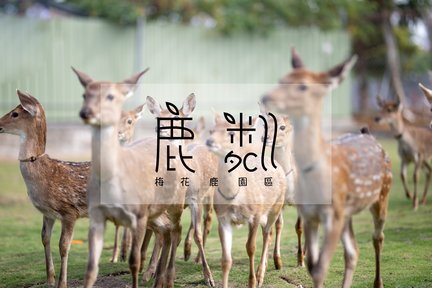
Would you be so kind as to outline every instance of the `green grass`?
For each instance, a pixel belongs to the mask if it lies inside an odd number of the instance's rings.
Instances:
[[[0,168],[0,287],[45,287],[45,269],[43,249],[40,238],[42,216],[30,203],[16,162],[6,163],[2,162]],[[382,141],[393,160],[394,182],[391,193],[388,218],[385,231],[385,242],[382,257],[382,270],[385,287],[432,287],[432,203],[427,206],[420,206],[417,212],[412,211],[410,202],[405,198],[399,176],[399,160],[397,159],[395,142],[390,141]],[[296,238],[294,229],[295,213],[293,208],[288,207],[285,212],[285,224],[283,236],[282,251],[284,267],[281,271],[274,271],[271,257],[265,280],[264,287],[296,287],[280,277],[287,277],[291,283],[301,284],[305,287],[311,287],[311,282],[305,268],[296,268]],[[375,266],[373,247],[371,241],[373,226],[370,213],[366,211],[354,217],[354,227],[360,251],[359,261],[354,278],[353,287],[372,287]],[[230,276],[231,287],[247,287],[248,263],[245,247],[247,228],[244,226],[234,230],[234,239],[233,254],[234,264]],[[69,280],[82,278],[86,267],[87,251],[87,244],[86,240],[88,219],[78,221],[75,230],[74,239],[84,240],[84,244],[72,246],[69,259]],[[190,261],[183,262],[183,241],[178,250],[176,287],[204,287],[202,280],[201,266]],[[122,271],[128,271],[127,263],[109,263],[113,241],[113,225],[108,224],[104,251],[100,263],[100,276]],[[220,256],[221,252],[216,228],[217,224],[215,219],[207,246],[207,256],[217,284],[221,282]],[[340,244],[333,258],[325,287],[340,287],[344,268],[342,248]],[[59,271],[59,258],[57,245],[59,237],[60,225],[56,224],[52,240],[53,253],[57,274]],[[189,211],[185,211],[183,222],[183,234],[189,224]],[[130,275],[119,276],[130,284]],[[259,256],[261,248],[260,240],[257,251]],[[193,258],[197,250],[193,245]],[[419,185],[423,191],[423,182]]]

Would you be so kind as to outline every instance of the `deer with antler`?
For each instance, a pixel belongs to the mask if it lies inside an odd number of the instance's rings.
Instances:
[[[345,268],[343,287],[350,287],[358,257],[358,250],[352,224],[352,216],[365,209],[370,209],[374,222],[373,244],[375,251],[376,266],[374,288],[383,288],[381,273],[381,253],[384,237],[383,230],[388,208],[388,198],[392,181],[391,164],[389,158],[378,142],[368,133],[344,135],[330,142],[324,141],[321,125],[324,96],[337,86],[344,78],[355,62],[355,56],[326,72],[316,73],[306,69],[296,51],[292,49],[292,62],[293,70],[282,78],[279,85],[263,97],[262,101],[268,109],[290,115],[294,130],[293,150],[298,170],[298,183],[295,196],[298,209],[303,220],[307,254],[307,266],[315,287],[324,287],[324,281],[333,255],[338,242],[342,239],[345,255]],[[321,250],[319,246],[319,224],[323,224],[324,238]]]
[[[185,176],[183,169],[169,170],[167,165],[160,165],[159,170],[155,170],[154,160],[158,144],[155,139],[144,139],[125,146],[120,145],[118,139],[118,128],[123,104],[128,97],[132,95],[139,79],[147,70],[139,73],[119,83],[96,81],[86,74],[77,70],[73,69],[85,90],[83,107],[80,112],[80,116],[84,122],[92,127],[92,165],[91,174],[88,186],[88,206],[90,222],[89,233],[89,255],[86,274],[84,281],[84,288],[92,287],[96,280],[99,261],[103,246],[103,237],[106,220],[110,220],[117,224],[130,228],[132,233],[132,240],[131,251],[129,258],[129,266],[132,276],[132,284],[133,288],[138,288],[138,278],[141,262],[141,250],[147,227],[162,234],[164,241],[154,287],[173,287],[175,275],[175,258],[177,245],[180,241],[181,227],[180,220],[183,210],[186,189],[180,183],[180,179]],[[176,156],[176,159],[171,159],[171,165],[181,168],[181,164],[174,151],[171,157]],[[161,154],[159,159],[160,163],[165,163],[169,160],[165,154]],[[155,185],[155,179],[164,178],[164,185]]]
[[[374,118],[376,122],[388,124],[394,136],[398,143],[398,155],[401,160],[400,175],[407,199],[412,199],[414,209],[418,209],[418,203],[417,190],[420,171],[423,167],[425,174],[425,185],[422,200],[422,204],[426,204],[427,194],[430,184],[432,168],[429,162],[432,158],[432,149],[429,144],[432,140],[432,131],[426,127],[419,127],[412,124],[404,117],[405,110],[402,104],[398,101],[384,100],[377,96],[377,102],[380,109],[380,115]],[[414,187],[412,196],[406,182],[407,174],[407,169],[410,162],[415,164],[413,176]]]
[[[213,287],[215,285],[212,274],[206,259],[204,246],[206,237],[209,232],[211,223],[211,205],[215,187],[209,185],[209,180],[217,176],[217,159],[215,155],[208,150],[206,146],[195,143],[185,145],[185,140],[180,140],[181,136],[181,132],[175,129],[172,135],[177,139],[172,141],[174,145],[186,146],[187,151],[193,158],[190,166],[195,172],[189,174],[190,182],[186,194],[186,203],[191,211],[191,224],[188,232],[188,236],[193,233],[194,240],[199,250],[197,258],[197,263],[201,263],[206,284]],[[196,99],[194,94],[190,94],[185,100],[181,108],[178,112],[163,108],[154,98],[148,96],[146,104],[151,114],[160,119],[172,119],[173,123],[175,124],[177,118],[182,118],[187,117],[194,111],[196,104]],[[185,260],[190,256],[190,243],[187,238],[185,242]],[[203,232],[201,225],[203,210],[205,214]],[[161,122],[161,128],[165,125]],[[192,137],[183,137],[187,139]],[[178,122],[183,120],[177,120]]]
[[[215,117],[215,126],[211,131],[206,143],[210,150],[218,156],[218,185],[213,199],[214,207],[218,220],[218,230],[222,248],[223,287],[228,287],[229,274],[232,266],[231,250],[232,246],[232,225],[246,224],[250,225],[246,248],[249,259],[249,276],[248,287],[261,287],[264,281],[264,277],[267,266],[268,249],[272,228],[281,213],[285,198],[286,184],[285,174],[281,166],[270,166],[270,160],[267,156],[262,161],[257,158],[250,157],[247,162],[250,167],[254,167],[252,174],[245,166],[239,165],[233,170],[232,163],[226,158],[229,153],[233,152],[240,157],[248,154],[247,148],[238,146],[238,137],[228,128],[235,128],[236,124],[230,124],[219,116]],[[256,246],[256,239],[259,226],[262,226],[263,244],[260,263],[256,272],[254,262]],[[246,186],[239,183],[241,177],[246,177]],[[265,185],[265,179],[271,179],[272,185]],[[230,143],[230,138],[236,140],[236,144]],[[267,168],[262,167],[263,163]]]

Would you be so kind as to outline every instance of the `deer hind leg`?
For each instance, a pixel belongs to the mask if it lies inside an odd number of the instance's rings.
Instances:
[[[99,266],[98,268],[99,261],[102,251],[104,238],[105,222],[106,220],[101,211],[95,208],[89,211],[90,216],[89,233],[88,237],[89,245],[89,254],[86,273],[84,281],[84,288],[89,288],[93,287],[97,277]]]
[[[146,253],[152,237],[153,233],[153,231],[149,229],[147,229],[144,237],[143,244],[141,248],[140,268],[139,271],[142,272],[144,268],[144,265],[146,257]]]
[[[427,193],[429,188],[431,176],[432,169],[428,162],[424,160],[423,165],[424,166],[426,171],[425,170],[426,176],[425,185],[423,195],[421,203],[424,205],[426,205],[427,199]]]
[[[192,219],[185,239],[184,248],[184,261],[188,261],[191,255],[192,238],[194,233],[193,228],[193,226]],[[191,209],[191,213],[192,215],[192,211]]]
[[[333,211],[325,215],[324,222],[324,240],[317,265],[314,266],[311,272],[311,275],[313,279],[314,287],[319,288],[323,287],[324,282],[329,266],[332,257],[339,241],[344,222],[342,217],[334,214],[338,212]],[[341,215],[342,213],[338,213]],[[308,251],[309,254],[309,248]]]
[[[123,231],[121,247],[120,259],[123,263],[124,262],[126,261],[129,248],[130,248],[132,239],[131,238],[131,234],[130,229],[126,228],[128,227],[123,227]]]
[[[42,242],[44,246],[46,267],[47,281],[48,286],[53,287],[55,284],[55,271],[53,263],[52,255],[51,250],[50,243],[52,232],[53,226],[55,222],[55,219],[52,219],[45,216],[43,216],[43,224],[42,228],[41,233]]]
[[[302,220],[300,216],[298,216],[297,219],[295,226],[295,230],[296,230],[298,246],[297,257],[297,266],[302,267],[304,267],[305,266],[304,261],[305,249],[302,248],[302,239],[303,225]]]
[[[167,270],[167,278],[166,282],[168,288],[173,288],[174,286],[174,282],[176,277],[175,266],[175,262],[177,247],[179,244],[181,240],[181,236],[182,226],[179,218],[178,221],[175,225],[175,227],[171,233],[172,237],[171,238],[171,253],[169,259]]]
[[[230,223],[224,219],[219,218],[218,232],[221,243],[222,251],[222,256],[221,263],[223,275],[223,288],[228,288],[228,281],[229,275],[232,265],[232,259],[231,255],[232,245],[232,228]]]
[[[208,286],[213,287],[215,286],[215,282],[214,282],[212,274],[205,256],[205,252],[203,243],[203,239],[201,233],[201,223],[202,205],[194,204],[189,205],[193,215],[192,221],[194,228],[194,238],[195,242],[199,249],[199,253],[201,260],[203,271],[204,280]]]
[[[73,235],[73,231],[75,223],[75,219],[72,220],[62,220],[62,229],[59,244],[59,248],[61,260],[61,268],[58,286],[58,288],[67,288],[67,275],[68,255]]]
[[[370,208],[373,217],[375,229],[373,235],[373,244],[375,252],[376,268],[374,286],[374,288],[382,288],[383,284],[380,271],[381,261],[381,253],[384,240],[384,232],[383,234],[384,225],[387,213],[387,199],[381,199]]]
[[[209,233],[210,233],[211,228],[212,220],[213,207],[211,203],[207,204],[204,204],[204,222],[202,238],[203,240],[203,248],[205,248],[205,244]],[[197,263],[202,263],[202,256],[200,251],[198,251],[198,255],[196,256],[195,261]]]
[[[412,198],[412,196],[410,192],[406,181],[407,175],[407,165],[408,163],[402,159],[401,158],[401,163],[400,174],[404,189],[405,193],[407,198],[410,199]]]
[[[280,270],[282,267],[282,260],[280,250],[281,236],[283,228],[284,221],[283,218],[283,211],[281,211],[275,223],[275,231],[276,229],[275,238],[275,243],[273,257],[275,268],[276,270]],[[264,233],[263,236],[264,238]]]
[[[139,271],[141,262],[140,257],[141,259],[141,250],[146,231],[147,221],[147,217],[143,217],[138,219],[136,228],[132,230],[132,243],[131,250],[129,258],[129,267],[131,272],[132,278],[132,288],[138,288],[139,282]]]
[[[144,283],[146,283],[156,276],[159,259],[164,242],[164,236],[163,234],[159,232],[155,232],[155,239],[154,246],[151,258],[150,257],[149,265],[145,272],[144,271],[143,276],[142,278]],[[147,230],[148,233],[151,230]]]
[[[414,186],[413,199],[413,208],[415,211],[418,207],[418,199],[417,195],[418,181],[420,169],[422,165],[423,161],[419,159],[415,163],[415,165],[413,177]]]
[[[164,231],[163,234],[159,233],[157,235],[159,234],[163,244],[160,258],[158,262],[156,271],[155,276],[155,280],[153,286],[155,288],[160,288],[165,287],[166,281],[166,271],[168,259],[169,254],[171,245],[171,232],[169,231]]]
[[[256,283],[257,283],[256,279],[255,268],[254,259],[255,261],[256,241],[257,233],[259,225],[259,224],[257,220],[255,220],[255,222],[251,224],[249,224],[249,230],[248,239],[246,244],[246,248],[249,259],[249,275],[248,288],[252,288],[256,287]]]
[[[114,245],[112,258],[111,258],[110,262],[115,263],[117,263],[119,254],[119,248],[118,244],[119,240],[119,232],[120,226],[116,224],[115,227]]]
[[[358,256],[358,249],[353,230],[352,221],[351,217],[345,221],[345,225],[343,229],[342,236],[342,240],[344,248],[345,268],[344,278],[343,283],[343,288],[347,288],[351,287],[354,272],[357,264]]]

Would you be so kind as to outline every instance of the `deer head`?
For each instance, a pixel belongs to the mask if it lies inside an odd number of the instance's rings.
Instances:
[[[318,73],[313,72],[305,68],[302,61],[296,51],[292,48],[292,58],[291,62],[293,70],[281,79],[278,86],[263,97],[262,101],[265,106],[282,113],[287,113],[293,116],[309,115],[319,112],[322,108],[322,100],[330,91],[338,86],[344,79],[355,63],[357,58],[355,55],[338,65],[324,72]]]
[[[377,103],[380,109],[380,115],[376,117],[375,118],[375,122],[382,124],[393,124],[398,123],[399,119],[402,119],[402,113],[403,107],[398,100],[394,101],[390,100],[384,100],[378,95],[376,99],[377,99]]]
[[[122,116],[119,125],[118,137],[121,144],[129,143],[132,140],[136,125],[139,119],[143,117],[144,111],[144,106],[147,104],[143,104],[134,109],[130,111],[124,112],[122,112]]]
[[[260,110],[260,114],[266,119],[268,126],[266,144],[268,146],[272,146],[273,142],[274,129],[277,129],[277,134],[275,146],[276,148],[281,147],[285,147],[292,143],[293,132],[293,128],[288,116],[284,116],[276,115],[276,126],[273,118],[268,116],[268,112],[265,106],[260,102],[259,104]],[[263,121],[258,121],[261,123]]]
[[[115,83],[103,81],[95,81],[88,75],[74,68],[72,68],[85,90],[83,95],[84,101],[83,106],[80,112],[80,116],[85,123],[95,126],[114,126],[120,121],[123,103],[128,97],[132,95],[141,76],[147,72],[148,68],[145,70],[134,75],[129,78],[118,83]]]

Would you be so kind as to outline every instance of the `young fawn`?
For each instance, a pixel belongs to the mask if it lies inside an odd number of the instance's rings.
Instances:
[[[419,87],[420,87],[426,99],[431,106],[432,104],[432,90],[429,89],[425,87],[425,86],[420,83],[419,82]],[[429,126],[432,128],[432,121],[431,121]],[[432,112],[432,109],[431,110]]]
[[[186,194],[186,205],[191,209],[191,224],[188,232],[188,236],[193,233],[195,242],[199,249],[199,253],[197,257],[197,263],[201,261],[204,277],[206,284],[213,287],[215,285],[211,271],[206,260],[204,247],[206,237],[210,230],[211,220],[212,199],[214,194],[214,187],[209,184],[210,179],[217,176],[217,159],[214,154],[209,151],[206,146],[194,143],[186,145],[184,141],[178,140],[177,144],[181,145],[186,148],[188,155],[192,155],[193,159],[190,166],[196,173],[189,173],[190,182]],[[147,106],[150,112],[156,117],[171,119],[188,117],[193,111],[196,105],[195,95],[192,94],[187,97],[179,111],[179,115],[173,115],[168,109],[164,109],[156,100],[149,96],[147,98]],[[191,249],[189,239],[185,240],[185,260],[189,258]],[[201,219],[204,207],[205,214],[203,232],[201,232]],[[181,132],[175,129],[173,136],[179,137]],[[173,120],[176,125],[179,121]]]
[[[321,127],[324,96],[339,84],[355,63],[355,56],[330,70],[322,73],[315,73],[306,69],[293,48],[292,55],[293,71],[283,77],[277,87],[261,99],[268,109],[277,111],[289,115],[294,127],[294,138],[293,149],[298,171],[298,187],[296,191],[297,206],[304,222],[304,226],[307,254],[307,266],[315,287],[323,287],[326,274],[338,241],[341,239],[344,246],[345,258],[345,269],[343,287],[350,287],[358,256],[358,250],[352,226],[352,215],[369,208],[373,216],[375,231],[372,238],[375,251],[376,265],[374,288],[383,287],[380,270],[381,262],[381,252],[384,238],[383,229],[387,213],[388,197],[392,181],[391,164],[389,158],[376,140],[366,133],[358,135],[348,134],[340,137],[331,142],[324,142]],[[319,224],[323,224],[324,234],[324,242],[319,250]]]
[[[174,287],[175,269],[174,263],[176,252],[176,247],[180,239],[181,228],[180,219],[183,209],[186,189],[180,183],[180,179],[185,176],[183,169],[169,170],[166,164],[160,165],[158,173],[155,169],[155,157],[157,149],[157,142],[153,139],[144,139],[125,146],[120,145],[118,139],[118,127],[121,116],[122,106],[128,96],[132,94],[139,79],[147,70],[137,74],[119,83],[95,81],[85,73],[73,69],[85,90],[83,107],[80,112],[80,116],[84,122],[92,127],[92,168],[88,188],[88,205],[90,222],[89,233],[89,255],[86,275],[84,281],[84,288],[92,287],[97,278],[99,259],[102,251],[104,230],[106,220],[110,220],[117,224],[130,228],[132,233],[132,243],[129,264],[132,276],[132,287],[138,287],[138,275],[140,267],[141,249],[147,227],[162,234],[164,241],[154,287]],[[181,168],[181,164],[177,157],[171,161],[171,166]],[[163,152],[158,159],[161,163],[167,163],[167,156]],[[155,181],[158,177],[162,178],[164,184],[156,186]],[[160,144],[165,146],[164,140]]]
[[[398,153],[401,160],[400,174],[406,196],[413,201],[413,208],[417,210],[418,204],[417,191],[420,169],[424,168],[426,179],[422,200],[422,204],[426,204],[426,198],[430,183],[432,169],[429,162],[432,158],[432,147],[428,144],[432,142],[432,131],[426,127],[419,127],[412,124],[405,120],[403,113],[403,106],[397,101],[384,101],[378,95],[377,100],[380,111],[380,115],[375,118],[376,123],[385,123],[389,125],[394,136],[398,143]],[[414,187],[412,196],[410,192],[406,181],[408,165],[414,161],[415,167],[413,177]]]
[[[286,189],[286,183],[285,174],[282,167],[273,168],[268,157],[264,158],[267,171],[261,166],[261,159],[249,157],[247,162],[249,167],[256,167],[252,174],[241,165],[229,172],[231,164],[227,164],[225,157],[231,150],[241,157],[245,155],[245,149],[239,147],[238,138],[235,144],[230,143],[230,136],[236,136],[226,129],[236,127],[217,116],[215,127],[211,131],[206,143],[210,150],[214,152],[219,158],[218,169],[218,186],[214,195],[214,208],[219,222],[218,229],[222,250],[223,287],[228,287],[228,279],[232,264],[231,250],[232,246],[232,225],[249,224],[249,233],[246,248],[249,258],[249,287],[262,286],[267,265],[268,247],[272,228],[281,212],[283,206]],[[260,263],[256,273],[254,260],[257,234],[259,226],[261,226],[263,235],[263,245]],[[247,186],[239,186],[239,177],[247,177]],[[272,179],[272,186],[264,185],[265,178]]]
[[[295,189],[298,173],[294,158],[292,151],[293,147],[293,129],[290,121],[287,116],[276,116],[277,125],[275,125],[273,118],[269,117],[266,109],[260,102],[260,110],[261,114],[266,120],[268,124],[268,135],[266,141],[266,145],[270,148],[273,144],[273,136],[275,127],[277,130],[277,134],[274,153],[275,160],[281,165],[285,172],[287,183],[287,191],[285,197],[285,204],[290,205],[295,205]],[[282,262],[280,250],[281,235],[283,227],[283,212],[281,214],[276,222],[275,244],[273,256],[276,269],[281,269],[282,265]],[[295,230],[297,235],[298,248],[297,255],[297,266],[304,267],[304,251],[303,251],[301,238],[302,234],[302,227],[303,225],[300,216],[298,216],[295,226]]]
[[[17,135],[21,138],[19,155],[20,169],[27,187],[27,192],[32,203],[43,215],[43,223],[41,235],[45,251],[45,257],[48,286],[55,286],[55,274],[51,250],[51,235],[54,223],[57,219],[61,221],[62,226],[59,247],[61,259],[61,271],[57,287],[67,287],[67,270],[68,256],[75,223],[78,218],[87,217],[87,205],[86,201],[88,177],[90,173],[90,162],[66,162],[53,159],[45,154],[47,129],[44,109],[37,99],[28,94],[17,90],[20,103],[17,107],[0,119],[0,133],[5,133]]]

